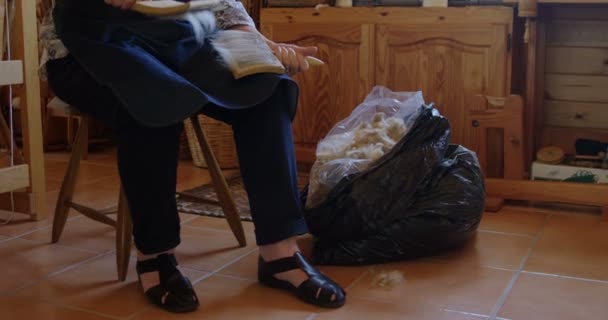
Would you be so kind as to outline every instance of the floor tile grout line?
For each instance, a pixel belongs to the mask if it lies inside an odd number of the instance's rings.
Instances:
[[[223,278],[245,281],[259,281],[255,278],[250,278],[245,276],[231,275],[227,274],[217,273],[215,276]]]
[[[25,238],[25,236],[27,236],[31,234],[32,233],[27,233],[17,238],[26,241],[32,242],[43,245],[50,245],[62,248],[70,249],[89,253],[97,254],[106,253],[113,250],[114,249],[111,249],[103,251],[97,251],[80,247],[73,246],[60,243],[53,243],[49,241],[43,240]],[[36,231],[36,232],[45,230],[43,229],[45,228],[37,230]],[[3,242],[1,241],[0,241],[1,244]]]
[[[363,278],[369,274],[372,274],[373,268],[374,267],[370,267],[366,270],[360,275],[347,286],[344,290],[347,291],[351,290],[354,286],[360,282]]]
[[[313,313],[311,314],[304,319],[306,320],[313,320],[318,317],[319,314],[317,313]]]
[[[107,252],[103,253],[100,253],[79,262],[75,263],[50,273],[45,276],[29,282],[12,290],[16,293],[28,287],[38,284],[42,282],[53,278],[63,273],[74,269],[87,264],[95,260],[103,257],[107,255],[111,254],[111,252]]]
[[[51,245],[55,247],[57,247],[74,250],[80,251],[88,253],[97,254],[107,253],[111,251],[115,249],[111,249],[103,251],[96,251],[84,248],[68,245],[57,243],[53,243],[41,240],[31,239],[25,238],[21,238],[21,240],[30,241],[38,244],[45,245]]]
[[[152,305],[148,305],[143,308],[142,309],[135,312],[131,315],[125,318],[128,319],[133,319],[137,317],[145,312],[154,308],[154,306]]]
[[[513,269],[511,268],[506,268],[483,264],[475,264],[474,267],[488,269],[504,271],[510,272],[514,272],[518,270],[518,268]],[[439,258],[435,258],[432,257],[428,258],[424,258],[420,261],[431,263],[445,264],[449,264],[451,265],[455,264],[453,261],[445,260]],[[460,265],[464,265],[466,264],[462,264]]]
[[[475,317],[488,319],[489,317],[489,316],[482,314],[469,312],[451,309],[446,308],[442,308],[442,311],[450,313],[454,313],[464,315],[471,316]]]
[[[489,230],[481,228],[479,228],[478,231],[480,232],[493,234],[504,235],[520,237],[529,238],[534,238],[534,235],[525,234],[521,233],[516,233],[499,231]]]
[[[526,255],[522,260],[519,267],[515,272],[501,295],[498,300],[489,316],[489,320],[498,320],[498,314],[506,302],[507,298],[511,293],[514,286],[523,270],[533,251],[541,237],[543,233],[551,215],[546,215],[542,225],[538,232],[535,236]]]
[[[122,320],[125,318],[110,315],[103,313],[90,310],[83,308],[68,305],[60,303],[56,303],[46,300],[40,300],[51,305],[59,307],[66,309],[82,312],[101,317],[109,319],[118,320]]]
[[[577,277],[564,275],[556,274],[544,273],[540,272],[528,271],[522,270],[522,273],[527,274],[556,278],[574,280],[586,282],[605,284],[608,284],[608,280],[603,280],[587,278]]]
[[[1,239],[0,242],[1,243],[23,237],[36,232],[51,228],[53,224],[49,224],[49,225],[42,226],[38,228],[33,229],[10,237],[5,239]],[[85,216],[79,214],[72,217],[68,217],[67,221],[71,221],[82,218]]]
[[[240,255],[234,259],[224,264],[215,270],[206,275],[204,275],[200,278],[199,278],[194,281],[193,280],[193,285],[198,283],[211,277],[215,275],[221,275],[220,272],[221,271],[231,265],[237,262],[248,255],[258,250],[257,246],[256,248],[250,250]]]

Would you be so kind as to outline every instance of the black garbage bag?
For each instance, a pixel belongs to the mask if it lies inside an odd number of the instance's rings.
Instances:
[[[373,166],[362,172],[342,179],[330,192],[325,200],[317,207],[305,209],[305,216],[311,232],[315,237],[313,249],[313,259],[315,263],[322,264],[347,265],[393,261],[430,255],[463,245],[477,230],[484,208],[485,192],[483,177],[475,154],[462,146],[450,145],[450,123],[431,106],[426,106],[410,130],[389,153],[385,155]],[[306,193],[304,189],[303,196],[305,202]]]

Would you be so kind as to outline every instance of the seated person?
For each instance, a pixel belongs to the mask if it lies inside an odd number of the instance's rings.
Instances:
[[[295,237],[307,232],[299,195],[291,123],[296,111],[298,87],[288,75],[259,74],[236,80],[221,62],[209,42],[195,37],[192,23],[179,19],[163,19],[148,17],[130,10],[136,0],[57,0],[54,9],[41,29],[41,39],[46,51],[43,70],[50,86],[58,97],[114,129],[117,134],[119,172],[132,217],[134,241],[138,252],[137,272],[144,293],[152,303],[172,312],[185,312],[195,310],[199,303],[190,281],[179,272],[173,250],[180,244],[180,223],[175,200],[179,142],[185,119],[197,113],[202,113],[232,125],[243,181],[249,198],[259,253],[259,282],[271,287],[291,290],[302,300],[321,307],[339,307],[345,303],[344,290],[308,263],[300,252]],[[233,0],[222,0],[223,8],[214,12],[217,28],[258,32],[241,4]],[[304,57],[315,53],[317,48],[275,43],[266,41],[291,74],[306,70],[308,65]]]

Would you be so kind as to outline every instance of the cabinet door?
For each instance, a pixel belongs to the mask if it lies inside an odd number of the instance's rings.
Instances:
[[[460,20],[461,24],[424,24],[408,25],[390,24],[378,25],[376,29],[376,80],[380,84],[397,91],[414,91],[421,90],[427,103],[432,102],[443,115],[449,119],[452,127],[452,142],[466,145],[466,132],[468,124],[464,123],[468,111],[474,110],[473,97],[479,94],[500,97],[506,97],[510,92],[510,56],[508,42],[511,25],[503,22],[494,24],[467,24]]]
[[[369,39],[373,34],[371,25],[351,24],[339,24],[309,23],[287,24],[264,24],[261,29],[266,36],[278,42],[294,43],[304,46],[317,46],[319,50],[317,57],[325,61],[325,65],[320,67],[313,67],[309,70],[294,77],[300,86],[299,109],[294,122],[294,137],[298,162],[310,164],[314,163],[316,145],[338,121],[348,116],[352,110],[360,103],[371,89],[373,77],[373,65],[369,63],[371,56],[371,43]]]

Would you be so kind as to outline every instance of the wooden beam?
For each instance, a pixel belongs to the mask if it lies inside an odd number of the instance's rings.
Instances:
[[[8,85],[19,84],[23,83],[23,66],[22,61],[18,60],[13,60],[11,61],[0,61],[0,86]]]
[[[18,190],[29,186],[29,176],[28,165],[17,165],[19,166],[14,166],[0,169],[0,193],[3,193]]]
[[[36,220],[44,218],[46,211],[46,199],[43,148],[42,123],[40,88],[40,81],[38,75],[39,62],[38,39],[36,8],[36,1],[15,1],[16,12],[15,35],[12,39],[23,62],[23,74],[24,78],[21,94],[21,122],[23,134],[23,148],[25,159],[29,165],[30,173],[30,186],[29,191],[32,195],[34,203],[32,215]]]
[[[542,181],[518,180],[486,179],[486,190],[489,197],[495,197],[514,200],[522,200],[546,202],[551,202],[608,207],[608,184],[596,184]]]

